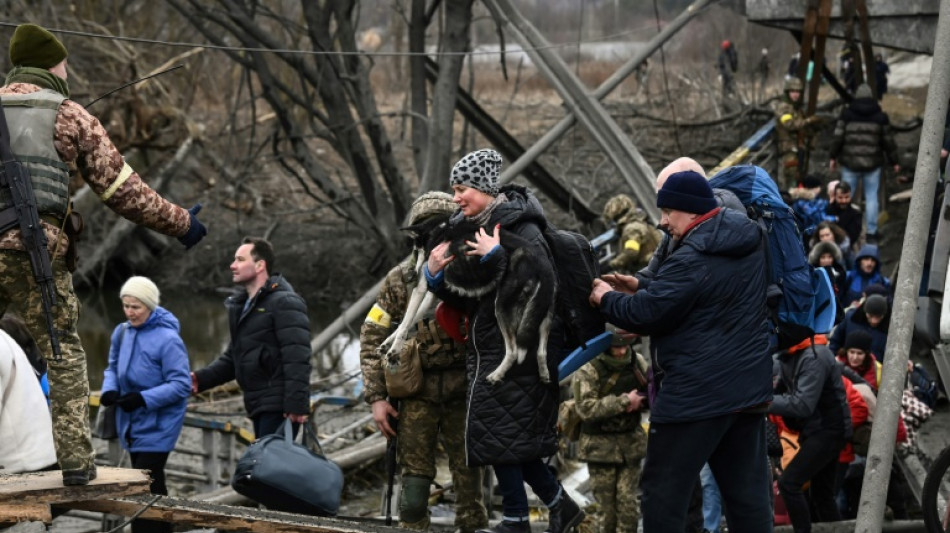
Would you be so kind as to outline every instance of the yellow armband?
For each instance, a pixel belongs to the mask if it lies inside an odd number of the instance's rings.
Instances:
[[[385,328],[391,327],[391,315],[383,309],[378,304],[374,304],[367,316],[364,322],[378,325]]]
[[[638,241],[632,239],[624,242],[624,249],[631,250],[638,253],[641,247]]]
[[[127,162],[124,165],[117,177],[109,187],[100,195],[100,199],[105,202],[111,198],[114,194],[128,179],[132,175],[134,171]]]

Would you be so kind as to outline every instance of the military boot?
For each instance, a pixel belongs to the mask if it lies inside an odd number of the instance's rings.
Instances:
[[[476,533],[530,533],[531,530],[529,521],[526,520],[522,521],[512,521],[504,520],[490,528],[477,530]]]
[[[585,513],[580,508],[562,488],[561,496],[555,505],[549,508],[549,524],[544,533],[565,533],[577,527],[585,519]]]
[[[64,486],[79,486],[88,485],[89,482],[97,478],[97,467],[93,464],[86,469],[70,470],[63,470],[62,473]]]

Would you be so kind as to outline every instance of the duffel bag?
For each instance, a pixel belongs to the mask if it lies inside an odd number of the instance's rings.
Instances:
[[[339,507],[343,483],[343,475],[340,467],[322,455],[322,447],[319,454],[293,440],[291,422],[287,418],[276,433],[262,437],[248,446],[244,454],[238,462],[231,483],[232,488],[237,492],[271,509],[318,516],[336,516]],[[304,440],[309,436],[319,445],[317,438],[309,424],[303,424],[305,428]]]

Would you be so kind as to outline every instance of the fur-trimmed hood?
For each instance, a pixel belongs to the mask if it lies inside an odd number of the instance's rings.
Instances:
[[[818,266],[821,255],[829,252],[833,257],[835,263],[844,265],[843,255],[841,250],[838,245],[833,242],[823,241],[818,241],[812,248],[809,253],[808,259],[810,264],[814,266]]]
[[[811,188],[810,189],[801,187],[793,187],[788,190],[789,195],[795,200],[813,200],[821,193],[821,187]]]

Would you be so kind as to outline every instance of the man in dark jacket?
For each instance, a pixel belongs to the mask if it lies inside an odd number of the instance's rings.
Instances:
[[[766,304],[766,260],[759,229],[743,212],[720,208],[703,174],[691,170],[675,172],[669,166],[661,172],[657,203],[662,211],[661,225],[667,227],[673,243],[651,278],[613,277],[614,287],[603,280],[595,280],[590,302],[600,307],[608,322],[627,330],[652,337],[654,378],[659,390],[653,403],[646,461],[641,478],[644,532],[684,531],[689,495],[704,464],[708,462],[721,489],[730,528],[739,531],[770,531],[772,522],[763,415],[772,396]]]
[[[848,234],[850,248],[842,251],[846,256],[852,256],[858,249],[863,227],[862,214],[861,210],[852,204],[852,186],[844,181],[839,181],[834,189],[834,195],[831,202],[826,209],[826,215],[825,220],[836,224]]]
[[[830,147],[829,169],[834,171],[840,162],[842,179],[850,185],[852,190],[856,189],[859,180],[863,181],[865,197],[865,218],[869,242],[877,239],[878,193],[881,176],[881,170],[885,163],[892,165],[895,172],[900,170],[897,147],[891,129],[888,116],[874,99],[869,86],[863,83],[858,88],[851,103],[841,114],[836,124],[833,141]]]
[[[295,436],[300,424],[306,422],[309,412],[309,387],[311,368],[310,331],[306,305],[303,299],[280,274],[270,274],[277,261],[271,244],[263,239],[247,237],[237,250],[231,268],[234,283],[242,287],[225,302],[228,311],[231,339],[225,352],[207,367],[192,373],[192,390],[194,394],[236,378],[244,393],[245,408],[254,425],[255,437],[276,433],[285,418],[291,419]]]
[[[778,487],[783,498],[795,531],[808,532],[811,528],[811,509],[801,487],[810,480],[811,505],[818,521],[835,521],[841,519],[834,497],[835,472],[838,464],[838,456],[852,432],[850,412],[842,381],[840,368],[828,347],[825,335],[815,335],[776,355],[774,373],[778,381],[775,396],[768,412],[780,415],[791,429],[799,431],[799,451],[785,469],[778,481]]]
[[[869,334],[872,340],[869,350],[878,361],[883,361],[889,327],[890,315],[888,302],[885,296],[878,294],[869,294],[863,303],[845,313],[845,318],[835,328],[829,340],[829,348],[833,353],[837,353],[838,349],[845,345],[845,340],[851,332],[860,330]]]

